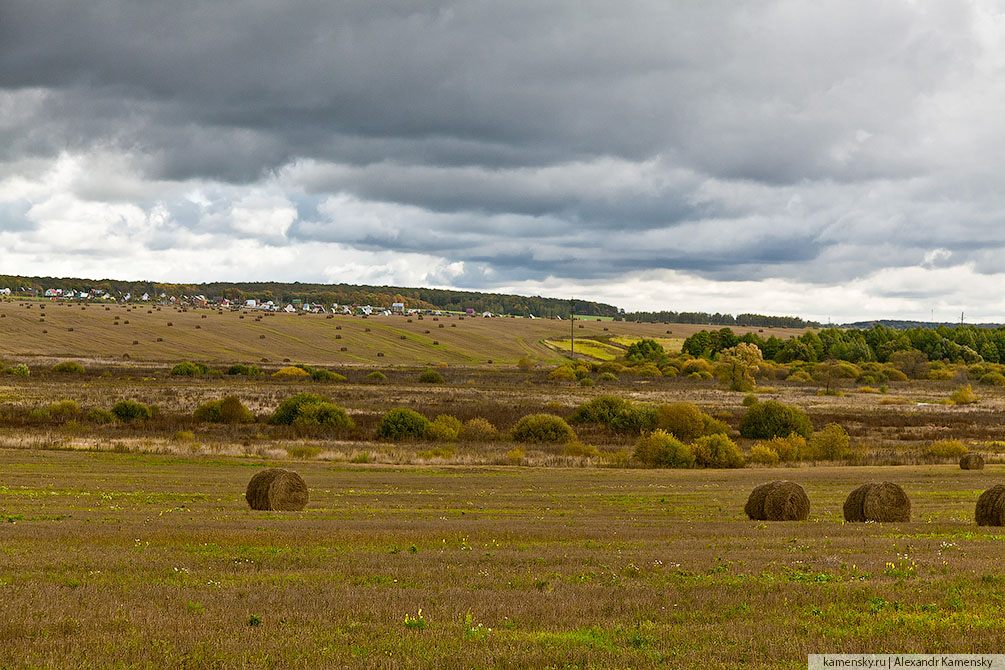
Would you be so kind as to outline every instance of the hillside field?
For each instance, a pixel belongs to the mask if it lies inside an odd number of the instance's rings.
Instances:
[[[31,301],[0,301],[0,357],[35,357],[121,360],[125,354],[132,360],[160,362],[195,360],[211,363],[292,361],[312,365],[424,365],[441,363],[465,365],[512,365],[525,356],[543,362],[558,362],[564,357],[543,341],[569,339],[571,322],[551,319],[411,316],[337,316],[236,311],[132,305],[110,305]],[[576,322],[576,337],[605,336],[627,338],[654,337],[685,338],[703,326],[599,321]],[[785,338],[805,332],[798,329],[763,329],[762,336],[776,335]],[[736,328],[738,334],[762,329]]]

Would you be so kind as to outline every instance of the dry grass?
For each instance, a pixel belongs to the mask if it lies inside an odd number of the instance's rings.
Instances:
[[[803,468],[789,477],[804,487],[814,506],[808,522],[767,524],[746,519],[742,507],[759,471],[694,471],[552,470],[520,467],[418,468],[297,464],[311,488],[311,505],[303,512],[257,512],[246,509],[243,487],[261,459],[185,459],[129,454],[0,450],[0,495],[4,536],[0,587],[0,667],[458,667],[804,667],[807,652],[993,652],[1001,646],[999,546],[1005,537],[972,522],[975,499],[1001,473],[961,471],[955,464],[906,468]],[[840,502],[859,481],[883,477],[903,486],[915,503],[915,522],[895,524],[843,524]],[[424,626],[405,625],[421,609]]]

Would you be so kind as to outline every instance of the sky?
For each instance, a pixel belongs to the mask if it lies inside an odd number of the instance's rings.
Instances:
[[[597,300],[628,309],[795,315],[835,323],[878,318],[1005,322],[1005,0],[939,1],[830,0],[806,1],[653,0],[279,1],[4,0],[0,5],[0,273],[161,281],[292,281],[440,287]]]

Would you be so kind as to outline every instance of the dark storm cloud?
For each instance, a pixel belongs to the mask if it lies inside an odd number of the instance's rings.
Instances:
[[[169,219],[149,241],[149,248],[169,248],[179,230],[261,237],[270,244],[332,242],[367,251],[402,250],[467,263],[457,281],[492,283],[555,276],[587,280],[661,269],[679,270],[716,280],[782,278],[806,282],[837,283],[891,266],[937,267],[967,261],[988,272],[1001,260],[1000,222],[1005,211],[994,169],[1005,143],[981,112],[1000,97],[991,77],[998,57],[974,7],[954,3],[852,2],[795,3],[683,2],[283,2],[252,0],[242,3],[6,0],[0,4],[0,168],[70,154],[122,156],[121,165],[53,183],[87,201],[132,202],[149,214],[158,205]],[[290,225],[239,221],[241,189],[280,188],[295,213]],[[0,227],[30,226],[25,208],[8,204],[0,213]],[[183,194],[188,186],[204,191],[198,203]]]

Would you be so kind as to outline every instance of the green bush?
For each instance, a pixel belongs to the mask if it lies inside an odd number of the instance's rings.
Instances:
[[[386,375],[379,371],[373,371],[366,376],[366,380],[372,382],[381,382],[386,381],[387,378]]]
[[[806,414],[798,408],[784,405],[776,401],[771,400],[750,406],[741,420],[739,429],[742,436],[749,439],[770,439],[776,437],[786,437],[794,433],[801,435],[808,439],[812,434],[812,425]]]
[[[611,395],[602,395],[579,405],[569,418],[569,423],[590,423],[610,426],[615,417],[629,409],[630,404],[627,400]]]
[[[412,438],[417,439],[425,436],[431,422],[424,416],[413,410],[404,408],[396,408],[389,411],[381,418],[376,430],[376,437],[380,439],[407,439]]]
[[[355,424],[348,416],[344,409],[327,400],[303,402],[299,407],[297,415],[291,425],[298,428],[349,429],[353,428]]]
[[[695,463],[695,456],[691,449],[673,435],[663,430],[658,429],[640,438],[631,457],[647,467],[668,468],[692,468]]]
[[[115,417],[121,421],[128,423],[137,420],[146,420],[151,418],[151,411],[147,406],[135,401],[129,400],[118,401],[112,408],[111,412]]]
[[[195,363],[188,361],[186,361],[175,365],[171,370],[169,375],[174,376],[195,376],[206,373],[209,369],[204,365]]]
[[[974,393],[971,384],[967,384],[958,387],[950,396],[950,401],[954,404],[960,405],[977,403],[980,399],[980,396]]]
[[[748,460],[751,462],[768,465],[774,465],[778,463],[780,459],[779,454],[769,447],[763,444],[757,444],[751,449]]]
[[[824,460],[844,460],[852,455],[849,436],[842,426],[835,423],[829,423],[821,430],[813,434],[809,441],[809,450],[817,457]]]
[[[770,449],[775,452],[782,462],[793,462],[801,460],[815,460],[816,452],[810,452],[805,438],[797,434],[792,434],[786,437],[773,437],[760,445]],[[809,458],[812,454],[814,458]]]
[[[196,420],[205,422],[230,424],[251,423],[255,422],[255,417],[241,402],[237,396],[229,396],[222,399],[207,402],[196,409],[193,415]]]
[[[562,365],[551,371],[548,376],[550,380],[557,381],[576,381],[578,378],[575,370],[571,367],[567,365]]]
[[[311,373],[305,370],[303,366],[288,366],[278,370],[271,375],[273,378],[282,379],[294,379],[310,377]]]
[[[656,410],[657,427],[672,434],[682,441],[690,442],[705,434],[705,415],[695,404],[688,402],[678,402],[659,406]]]
[[[434,384],[441,384],[445,382],[441,374],[433,369],[428,369],[419,375],[418,381],[421,383]]]
[[[453,416],[452,415],[438,415],[429,425],[426,431],[426,437],[433,440],[439,441],[450,442],[458,440],[463,427],[461,421]]]
[[[27,365],[22,363],[17,365],[12,368],[9,368],[10,374],[16,376],[20,376],[25,377],[30,376],[30,371]]]
[[[738,468],[744,466],[744,457],[735,443],[724,434],[716,434],[698,438],[691,446],[695,456],[695,462],[697,466],[711,468]]]
[[[51,371],[56,373],[71,374],[85,374],[85,368],[80,363],[73,361],[65,361],[54,365],[51,369]]]
[[[596,384],[593,379],[589,377],[583,377],[579,382],[580,387],[592,387]]]
[[[618,377],[614,373],[610,372],[602,372],[598,377],[598,381],[603,382],[618,382]]]
[[[560,417],[550,414],[533,414],[521,418],[514,427],[511,434],[515,441],[525,443],[565,443],[575,439],[575,433],[566,421]]]
[[[242,364],[236,364],[229,367],[226,372],[227,375],[239,375],[256,376],[262,373],[256,365],[249,366]]]
[[[343,375],[324,369],[314,369],[309,373],[312,379],[317,382],[343,382],[347,380]]]
[[[749,407],[759,402],[759,399],[753,394],[747,394],[744,398],[741,404],[745,407]]]
[[[330,429],[348,429],[354,427],[354,423],[348,416],[344,410],[320,395],[309,393],[299,393],[283,401],[273,413],[268,422],[274,425],[294,425],[300,427],[320,427]]]
[[[712,417],[706,414],[703,414],[703,435],[725,434],[728,435],[730,431],[730,427],[723,421]]]
[[[655,408],[646,404],[632,404],[624,411],[614,417],[610,425],[611,429],[621,433],[638,434],[651,431],[657,428],[657,413]]]

